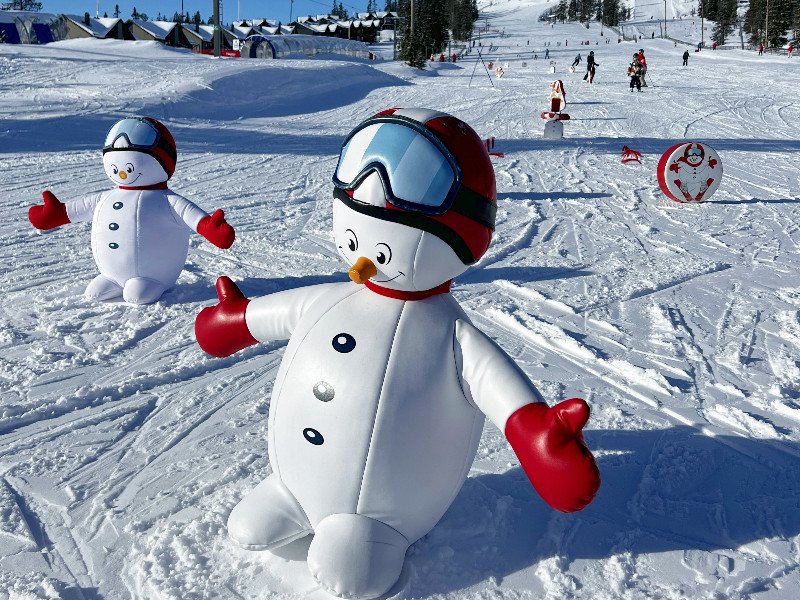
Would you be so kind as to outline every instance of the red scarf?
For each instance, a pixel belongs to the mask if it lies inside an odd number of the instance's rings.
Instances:
[[[378,285],[367,279],[364,285],[373,292],[386,297],[401,300],[419,300],[433,296],[449,292],[452,280],[449,280],[440,285],[428,290],[420,291],[403,291],[386,288]]]
[[[144,190],[167,189],[168,187],[166,180],[165,182],[162,182],[145,186],[134,186],[132,187],[120,185],[118,187],[119,189],[128,190]]]

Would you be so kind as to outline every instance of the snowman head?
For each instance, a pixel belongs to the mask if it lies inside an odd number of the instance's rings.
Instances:
[[[449,281],[479,259],[487,250],[494,226],[496,197],[494,173],[486,148],[477,135],[469,126],[452,116],[424,109],[390,109],[368,119],[355,128],[345,140],[334,176],[334,235],[338,252],[352,265],[351,276],[358,284],[368,280],[382,287],[405,291],[425,291]]]
[[[694,143],[687,146],[684,152],[684,159],[690,166],[695,167],[699,166],[703,162],[705,153],[702,145]]]
[[[121,120],[112,127],[106,137],[103,149],[103,160],[106,174],[115,184],[126,187],[144,187],[166,182],[173,174],[177,157],[177,151],[173,137],[164,125],[154,119],[134,117]]]

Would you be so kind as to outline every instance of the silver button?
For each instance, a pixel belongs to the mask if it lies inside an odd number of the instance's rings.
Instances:
[[[321,401],[326,402],[330,401],[334,398],[335,392],[331,385],[323,381],[318,381],[313,387],[313,392],[316,398]]]

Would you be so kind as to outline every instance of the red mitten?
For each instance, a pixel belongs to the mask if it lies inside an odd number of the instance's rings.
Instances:
[[[49,191],[43,191],[42,196],[44,201],[44,205],[36,205],[31,207],[28,214],[30,223],[39,230],[49,230],[70,223],[67,213],[66,206],[58,200],[56,196]]]
[[[235,230],[224,220],[224,213],[222,209],[217,209],[212,215],[203,217],[199,223],[197,228],[197,232],[217,247],[224,249],[230,248],[234,241],[235,237]]]
[[[246,309],[250,300],[246,298],[232,280],[226,276],[221,276],[216,283],[216,290],[220,302],[216,306],[204,308],[198,315],[195,322],[195,333],[198,343],[205,352],[217,357],[226,357],[244,348],[257,343],[256,339],[252,336],[246,324],[245,315]]]
[[[543,500],[553,508],[562,512],[573,512],[581,510],[594,499],[600,484],[600,476],[594,458],[584,442],[581,430],[588,420],[591,409],[584,400],[576,398],[564,401],[551,408],[543,403],[533,403],[523,406],[510,416],[506,424],[505,435],[520,461],[521,465],[532,484]]]

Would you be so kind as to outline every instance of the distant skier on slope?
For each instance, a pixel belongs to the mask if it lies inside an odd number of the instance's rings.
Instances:
[[[643,49],[640,49],[638,53],[638,59],[640,63],[642,68],[642,72],[640,78],[643,87],[648,87],[645,77],[648,69],[646,60]]]
[[[690,55],[689,54],[688,50],[685,50],[684,54],[683,52],[683,66],[688,66],[688,60]]]
[[[595,62],[594,51],[590,51],[590,52],[587,58],[587,71],[583,79],[586,80],[588,79],[588,83],[593,83],[593,79],[595,74],[596,67],[600,64]]]
[[[578,66],[581,61],[581,55],[582,54],[578,53],[573,62],[571,66],[576,67]]]

